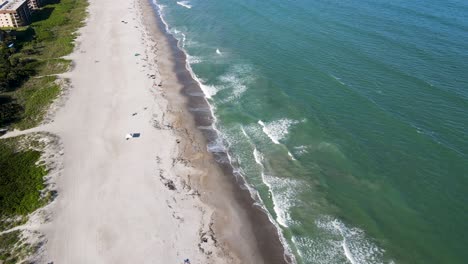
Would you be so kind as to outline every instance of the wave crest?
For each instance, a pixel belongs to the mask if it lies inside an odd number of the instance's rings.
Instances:
[[[280,144],[280,140],[284,139],[289,132],[289,129],[291,126],[299,123],[299,121],[288,119],[281,119],[279,120],[273,121],[266,123],[265,123],[259,119],[258,124],[262,126],[262,129],[265,134],[270,138],[272,142],[276,144]]]
[[[178,1],[177,4],[188,9],[191,9],[192,7],[189,2],[190,1]]]

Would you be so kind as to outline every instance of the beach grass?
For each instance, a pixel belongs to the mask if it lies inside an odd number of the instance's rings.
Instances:
[[[7,264],[12,264],[21,263],[25,256],[31,254],[34,249],[26,240],[26,239],[21,236],[21,232],[17,230],[18,231],[14,231],[0,235],[0,263]]]
[[[36,48],[40,49],[38,59],[46,60],[55,59],[67,55],[73,51],[75,45],[74,41],[77,35],[76,30],[83,25],[83,20],[86,15],[87,2],[83,0],[61,0],[60,2],[46,6],[39,12],[35,14],[33,19],[36,20],[31,25],[35,33]]]
[[[19,89],[15,95],[14,95],[17,100],[24,108],[23,118],[15,125],[16,128],[25,129],[38,125],[42,120],[44,115],[47,111],[48,107],[53,100],[57,97],[60,92],[60,87],[57,81],[57,77],[52,75],[39,78],[33,78],[29,80],[23,85],[22,89]]]
[[[0,207],[1,217],[24,216],[34,211],[43,205],[41,197],[41,192],[44,187],[44,177],[47,172],[44,166],[37,164],[40,158],[41,153],[40,151],[27,148],[27,145],[37,143],[28,142],[27,144],[21,141],[24,137],[18,138],[9,138],[0,140],[0,171],[2,172],[0,175]]]
[[[56,58],[58,59],[53,59],[41,61],[38,65],[36,69],[37,71],[37,76],[43,76],[60,74],[69,70],[71,66],[71,60],[69,60],[61,58]]]
[[[18,231],[15,231],[0,235],[0,261],[3,263],[17,263],[18,259],[16,250],[11,248],[11,245],[15,245],[19,243],[20,241],[20,232]]]
[[[45,186],[44,177],[47,173],[45,166],[39,162],[41,155],[42,143],[38,141],[36,137],[26,136],[19,136],[21,137],[9,138],[0,140],[0,232],[5,231],[22,224],[26,223],[28,219],[28,215],[46,204],[50,199],[50,194],[44,192]],[[0,235],[0,263],[17,263],[27,255],[31,253],[33,249],[22,236],[20,230],[14,230]]]

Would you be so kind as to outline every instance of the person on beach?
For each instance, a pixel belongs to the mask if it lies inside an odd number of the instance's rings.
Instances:
[[[185,259],[184,262],[184,264],[190,264],[190,260],[189,259]]]

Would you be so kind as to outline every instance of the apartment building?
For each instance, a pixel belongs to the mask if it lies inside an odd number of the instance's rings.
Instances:
[[[0,27],[19,27],[28,25],[31,21],[31,10],[29,6],[28,0],[8,0],[6,1],[0,2]]]
[[[41,8],[43,4],[43,0],[28,0],[28,5],[31,10],[35,10]]]

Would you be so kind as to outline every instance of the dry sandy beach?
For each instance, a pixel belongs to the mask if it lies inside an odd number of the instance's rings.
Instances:
[[[195,122],[186,109],[186,99],[181,95],[182,85],[177,77],[170,42],[159,29],[151,5],[147,1],[91,0],[85,25],[81,30],[74,53],[70,57],[74,62],[74,69],[62,77],[70,79],[71,86],[67,92],[51,110],[50,122],[29,131],[45,131],[59,136],[63,153],[61,163],[63,168],[53,184],[59,196],[41,212],[42,219],[36,230],[44,235],[44,245],[38,257],[40,263],[182,263],[187,257],[193,263],[284,263],[283,250],[273,226],[260,228],[252,222],[251,210],[260,210],[243,205],[237,189],[206,150],[206,143],[201,133],[195,129]],[[125,139],[128,133],[140,133],[140,137]],[[275,252],[269,252],[273,244]]]

